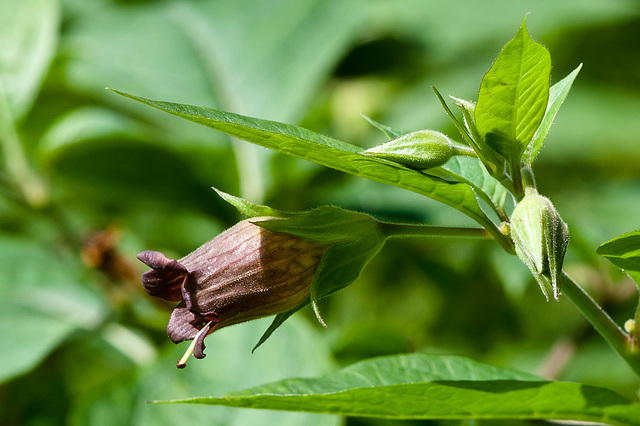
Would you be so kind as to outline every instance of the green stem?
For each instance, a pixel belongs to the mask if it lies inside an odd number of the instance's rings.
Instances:
[[[640,354],[632,348],[630,338],[596,302],[591,298],[589,294],[564,272],[560,277],[561,283],[562,293],[570,299],[583,314],[596,330],[628,364],[640,378]]]
[[[493,238],[490,232],[483,228],[438,227],[440,226],[417,225],[388,223],[380,223],[382,231],[386,238],[426,237],[456,237],[479,238]]]
[[[477,154],[472,148],[458,145],[455,145],[454,148],[456,152],[455,156],[456,155],[465,156],[473,158],[478,158]]]
[[[538,194],[537,188],[535,180],[535,176],[531,168],[525,167],[521,169],[522,181],[524,185],[524,191],[525,195],[533,195]]]
[[[513,193],[517,200],[521,200],[524,195],[524,187],[523,182],[522,171],[519,165],[520,161],[519,157],[512,162],[512,178],[511,178],[513,185]]]
[[[216,42],[209,33],[206,22],[190,7],[182,2],[174,4],[175,21],[188,39],[192,43],[198,57],[201,61],[207,75],[212,92],[216,95],[218,102],[224,110],[240,112],[243,110],[240,100],[235,92],[231,88],[232,72],[224,66],[219,54]],[[231,135],[230,139],[236,162],[240,194],[244,198],[253,202],[261,203],[265,196],[265,185],[260,172],[261,168],[257,147]],[[185,22],[189,22],[188,26]]]
[[[29,166],[22,146],[22,142],[15,127],[13,115],[9,106],[7,98],[1,84],[0,85],[0,148],[4,157],[7,174],[10,178],[11,184],[15,186],[29,205],[39,207],[45,205],[48,200],[48,193],[46,187],[40,179]]]

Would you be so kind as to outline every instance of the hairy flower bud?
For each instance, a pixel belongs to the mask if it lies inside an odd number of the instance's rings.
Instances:
[[[455,155],[469,155],[464,149],[453,144],[448,137],[439,132],[430,130],[423,130],[404,135],[378,146],[369,149],[363,152],[363,154],[385,159],[395,162],[414,169],[427,169],[440,166],[444,164]]]
[[[167,327],[167,333],[174,343],[190,340],[194,340],[184,357],[178,361],[178,367],[183,367],[192,350],[196,358],[204,358],[204,338],[209,334],[223,327],[287,311],[303,303],[309,296],[311,284],[321,260],[329,245],[284,233],[268,231],[252,222],[274,218],[263,217],[242,221],[178,261],[167,258],[164,254],[154,251],[143,251],[137,258],[152,268],[142,275],[142,285],[150,295],[174,302],[180,302],[173,312]]]
[[[562,270],[562,266],[569,239],[569,232],[568,228],[549,199],[540,195],[534,190],[525,196],[515,208],[511,218],[511,235],[514,242],[517,255],[528,267],[538,282],[547,300],[549,299],[547,287],[550,279],[554,298],[557,300],[560,293],[559,276]]]

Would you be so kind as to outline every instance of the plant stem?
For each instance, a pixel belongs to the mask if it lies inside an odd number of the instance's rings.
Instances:
[[[48,200],[48,193],[44,184],[36,174],[30,167],[23,149],[22,142],[15,127],[14,119],[4,89],[0,83],[0,149],[5,160],[6,170],[11,182],[19,191],[26,202],[31,206],[40,207],[46,204]]]
[[[589,294],[564,272],[560,276],[562,293],[570,299],[598,332],[627,363],[640,378],[640,354],[633,350],[630,338],[598,304],[593,300]]]
[[[388,238],[424,237],[457,237],[480,238],[493,238],[490,232],[483,228],[442,227],[437,226],[405,224],[385,223],[381,223],[382,233]]]
[[[236,92],[231,89],[232,71],[224,66],[219,54],[217,43],[208,30],[207,23],[190,7],[184,2],[177,2],[173,6],[175,21],[188,39],[192,43],[198,57],[201,61],[209,81],[210,86],[223,110],[240,112],[244,111]],[[231,135],[230,140],[235,157],[240,194],[243,198],[260,204],[264,199],[265,195],[265,185],[260,173],[261,167],[257,147]],[[189,22],[188,26],[185,22]]]
[[[476,152],[471,148],[463,146],[457,145],[454,146],[457,155],[465,156],[473,158],[478,158],[478,156]]]

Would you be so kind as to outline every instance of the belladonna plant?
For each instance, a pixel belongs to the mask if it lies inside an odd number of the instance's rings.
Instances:
[[[404,131],[366,119],[385,134],[387,141],[368,150],[295,126],[238,115],[220,110],[146,99],[121,92],[117,93],[166,112],[268,148],[367,179],[405,189],[450,206],[479,224],[480,228],[454,228],[381,222],[366,214],[327,206],[300,213],[285,213],[222,193],[219,194],[249,217],[177,262],[151,250],[138,255],[152,269],[143,275],[143,285],[150,294],[178,303],[169,321],[168,334],[174,342],[194,341],[178,365],[183,367],[191,351],[199,358],[204,356],[204,338],[212,332],[227,325],[275,314],[275,318],[255,347],[263,343],[290,315],[310,303],[322,324],[317,302],[355,281],[367,263],[390,237],[443,236],[493,238],[507,253],[517,255],[529,269],[547,299],[565,297],[577,307],[618,354],[640,376],[640,357],[637,318],[629,321],[624,330],[562,269],[570,231],[551,201],[536,190],[533,164],[581,66],[551,87],[550,83],[551,61],[549,51],[530,37],[523,22],[515,37],[508,42],[481,82],[477,102],[452,98],[463,117],[459,120],[436,89],[435,94],[460,134],[460,142],[434,130]],[[451,402],[458,394],[445,398],[449,391],[469,390],[471,404],[485,398],[500,398],[512,376],[495,388],[490,380],[476,389],[441,386],[440,369],[431,383],[428,377],[410,385],[430,404],[406,404],[404,391],[373,395],[382,404],[369,404],[365,414],[347,391],[341,406],[333,393],[320,412],[402,418],[439,418],[424,408],[434,404],[455,419],[474,418],[467,404],[460,405],[457,415]],[[580,389],[575,400],[580,407],[566,413],[535,401],[551,401],[567,394],[564,390],[546,399],[520,392],[541,390],[545,384],[537,379],[535,386],[513,386],[514,396],[488,404],[507,416],[482,418],[542,418],[611,420],[610,412],[595,417],[592,412],[606,406],[587,406]],[[601,247],[600,252],[628,271],[639,271],[637,232],[611,241]],[[453,380],[470,381],[466,366]],[[522,411],[509,411],[513,401],[527,405]],[[235,404],[229,397],[208,402],[223,405]],[[271,392],[285,390],[295,393],[298,381],[290,388],[276,386]],[[309,398],[309,412],[319,410]],[[639,419],[634,407],[627,418]],[[406,364],[399,362],[402,368],[398,375],[404,377]],[[376,380],[380,379],[378,368],[371,368]],[[269,403],[259,408],[284,408]],[[587,414],[579,418],[573,414],[582,410]],[[487,416],[482,405],[477,415]],[[480,396],[472,392],[488,389]],[[437,405],[443,397],[447,404]]]
[[[167,334],[174,343],[193,340],[182,359],[178,360],[177,366],[182,369],[191,353],[197,358],[204,358],[204,340],[206,336],[223,327],[267,316],[276,315],[273,323],[255,347],[263,343],[280,324],[294,312],[311,303],[320,322],[324,324],[317,306],[317,301],[352,283],[366,264],[381,248],[386,239],[394,237],[448,235],[487,238],[491,235],[482,229],[445,228],[380,222],[365,214],[327,206],[301,213],[285,213],[220,192],[221,196],[251,218],[240,222],[176,262],[158,251],[145,251],[138,254],[139,259],[152,269],[142,275],[142,285],[149,294],[178,304],[173,311],[167,327]]]

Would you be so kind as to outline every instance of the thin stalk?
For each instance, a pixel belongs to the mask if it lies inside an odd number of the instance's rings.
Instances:
[[[467,156],[468,157],[474,158],[478,158],[477,154],[472,148],[464,146],[456,145],[454,147],[456,153],[455,155]]]
[[[30,167],[23,149],[22,142],[15,127],[13,116],[4,91],[0,83],[0,149],[4,158],[7,175],[10,179],[11,184],[17,187],[23,197],[29,205],[39,207],[45,205],[48,200],[48,193],[46,187],[37,175]]]
[[[231,83],[232,77],[231,72],[224,65],[217,50],[216,40],[212,38],[202,18],[190,7],[182,1],[173,5],[176,12],[175,21],[192,44],[196,55],[201,61],[209,81],[210,86],[222,109],[242,113],[243,109],[240,100],[235,92],[228,88],[233,87]],[[257,147],[230,135],[231,145],[234,153],[236,162],[240,194],[244,198],[253,202],[261,203],[265,196],[265,185],[260,172],[261,168]],[[184,15],[189,19],[181,19]]]
[[[443,227],[423,225],[402,224],[388,223],[381,223],[382,233],[388,238],[424,237],[455,237],[478,238],[488,239],[493,238],[492,234],[484,228]]]
[[[640,377],[640,354],[632,348],[630,336],[623,331],[605,311],[593,300],[589,294],[564,272],[560,278],[562,293],[570,299],[598,332],[627,363],[634,371]]]

